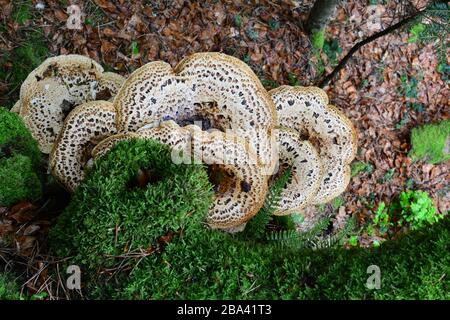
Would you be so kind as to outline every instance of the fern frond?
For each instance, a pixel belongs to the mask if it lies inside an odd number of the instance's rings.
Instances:
[[[266,226],[269,222],[271,217],[277,208],[278,204],[281,199],[281,195],[284,188],[289,180],[291,176],[292,169],[293,168],[289,167],[272,183],[270,187],[263,206],[255,217],[254,217],[248,222],[244,232],[246,237],[246,238],[257,239],[262,239],[266,231]]]
[[[318,239],[312,246],[313,249],[318,250],[316,249],[321,249],[335,247],[339,245],[342,245],[344,241],[354,229],[355,227],[355,219],[352,217],[348,219],[347,220],[344,226],[340,231],[333,235],[331,235],[327,237]]]
[[[326,230],[329,224],[329,218],[323,218],[316,222],[316,224],[309,230],[305,232],[300,232],[293,230],[286,230],[269,232],[266,236],[266,240],[274,245],[282,247],[288,247],[296,249],[311,248],[317,242],[317,238]]]

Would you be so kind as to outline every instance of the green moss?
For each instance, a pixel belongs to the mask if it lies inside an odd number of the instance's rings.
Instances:
[[[313,48],[317,50],[321,50],[323,48],[325,41],[325,29],[320,29],[322,30],[316,30],[312,32],[311,39],[311,43]]]
[[[16,114],[10,112],[3,108],[0,108],[0,182],[0,206],[9,206],[23,200],[36,200],[41,196],[42,192],[40,169],[41,165],[41,154],[38,148],[37,142],[32,138],[31,134],[24,125],[20,117]]]
[[[205,218],[207,210],[212,200],[212,188],[205,169],[200,165],[177,165],[172,162],[169,148],[153,141],[134,140],[118,143],[110,152],[95,163],[83,182],[77,189],[69,205],[59,218],[56,225],[50,232],[50,244],[55,254],[60,257],[73,256],[71,263],[82,265],[84,269],[91,270],[112,267],[122,260],[113,258],[129,251],[150,250],[158,247],[160,238],[181,231],[186,238],[191,236],[185,231],[189,225],[200,225]],[[143,187],[135,187],[134,183],[139,170],[145,170],[150,176],[150,183]]]
[[[30,0],[20,0],[18,1],[14,1],[12,13],[12,18],[19,24],[23,24],[32,17],[31,12],[33,5],[32,1]]]
[[[22,120],[18,115],[0,107],[0,159],[19,154],[30,158],[33,165],[34,169],[38,169],[41,164],[41,154],[38,148],[38,144],[33,138],[31,134],[24,124]]]
[[[128,299],[450,299],[450,280],[446,276],[450,271],[450,258],[448,254],[450,239],[450,219],[442,223],[435,225],[425,232],[415,232],[396,241],[388,241],[378,248],[367,249],[355,248],[350,250],[338,249],[291,251],[252,243],[238,242],[228,235],[212,231],[198,229],[195,236],[178,238],[171,242],[161,254],[148,257],[131,273],[128,284],[122,290],[108,291],[109,297]],[[381,270],[381,288],[371,290],[366,287],[366,282],[369,276],[366,269],[371,265],[378,265]]]
[[[42,195],[42,187],[41,182],[33,167],[31,160],[27,157],[22,155],[16,155],[12,157],[0,159],[0,206],[10,206],[20,201],[25,200],[35,201]]]
[[[12,276],[8,273],[0,273],[0,301],[3,300],[19,300],[21,299],[19,289],[17,284],[14,280],[13,276]]]
[[[450,159],[450,120],[446,120],[435,124],[429,124],[419,127],[413,128],[411,134],[411,144],[412,146],[409,155],[414,161],[419,160],[424,160],[432,164],[444,162]]]
[[[8,86],[8,94],[4,97],[0,98],[0,103],[9,108],[12,107],[19,97],[19,90],[21,85],[31,71],[35,69],[48,55],[48,49],[44,43],[44,37],[42,31],[38,30],[19,32],[16,40],[18,43],[17,47],[11,51],[0,52],[0,81],[6,83]]]
[[[356,176],[360,173],[362,172],[367,173],[371,173],[373,170],[374,169],[372,164],[361,161],[356,161],[351,164],[351,177],[355,177]]]

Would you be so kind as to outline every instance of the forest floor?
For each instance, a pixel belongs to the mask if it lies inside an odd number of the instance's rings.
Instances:
[[[126,75],[149,61],[164,60],[174,66],[183,58],[191,53],[203,51],[220,51],[237,57],[249,64],[267,89],[284,84],[308,86],[317,84],[322,76],[329,73],[355,43],[401,19],[406,9],[395,1],[356,1],[343,1],[325,32],[326,49],[316,54],[302,26],[314,1],[193,1],[173,0],[151,1],[110,1],[106,0],[84,1],[20,1],[0,0],[0,105],[11,107],[17,98],[20,83],[32,68],[47,56],[74,53],[86,55],[98,61],[107,69]],[[361,224],[370,219],[381,200],[388,203],[402,191],[411,188],[428,191],[440,213],[447,213],[450,208],[450,178],[448,163],[437,165],[411,161],[407,154],[410,149],[409,133],[412,127],[450,118],[448,82],[436,70],[439,62],[433,43],[407,42],[410,36],[408,27],[382,37],[360,49],[331,82],[325,87],[331,102],[345,112],[358,130],[358,154],[356,159],[366,164],[365,169],[353,177],[345,193],[328,205],[306,209],[306,224],[321,215],[332,216],[335,230],[351,215]],[[29,248],[22,253],[35,255],[38,238],[32,229],[20,231],[18,250]],[[65,26],[68,19],[67,8],[70,4],[79,4],[82,14],[82,30],[70,30]],[[360,234],[360,245],[370,245],[376,237]],[[48,229],[48,221],[40,219],[35,222],[42,232]],[[0,222],[0,234],[10,227]]]

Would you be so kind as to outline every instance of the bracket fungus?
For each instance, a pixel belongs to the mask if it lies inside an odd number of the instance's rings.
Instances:
[[[274,215],[286,215],[297,212],[307,206],[316,195],[321,183],[323,167],[321,159],[318,153],[314,147],[309,141],[301,139],[300,134],[293,130],[280,128],[276,130],[277,139],[279,151],[279,159],[280,165],[279,172],[284,165],[291,166],[291,176],[282,192],[280,200]]]
[[[124,80],[122,76],[107,72],[103,73],[103,68],[96,62],[90,58],[78,55],[63,55],[49,58],[29,74],[22,85],[20,91],[20,99],[13,108],[15,112],[19,112],[25,123],[32,133],[33,137],[38,141],[40,149],[43,153],[49,153],[62,127],[65,118],[73,108],[83,103],[100,99],[109,99],[114,96]]]
[[[279,125],[295,130],[312,141],[317,141],[320,156],[324,167],[323,176],[319,189],[311,204],[326,203],[340,194],[346,189],[350,179],[350,169],[349,165],[355,156],[357,148],[356,141],[357,137],[356,132],[350,120],[337,108],[329,104],[328,97],[322,89],[315,87],[298,87],[282,86],[269,92],[276,106],[278,117]]]
[[[267,176],[262,175],[256,156],[248,146],[235,136],[218,131],[207,132],[194,125],[179,127],[174,121],[167,121],[156,127],[143,128],[135,132],[114,135],[104,140],[94,148],[92,153],[95,159],[102,156],[118,142],[135,138],[152,139],[169,146],[176,151],[182,151],[186,157],[183,161],[193,161],[207,165],[209,169],[210,178],[215,186],[215,194],[213,203],[208,212],[207,222],[213,228],[225,229],[238,226],[246,222],[257,213],[262,206],[267,192]]]
[[[300,210],[308,205],[327,202],[345,190],[350,178],[350,163],[356,154],[356,133],[350,120],[340,111],[329,103],[326,93],[322,89],[282,86],[267,93],[257,77],[247,65],[239,60],[221,53],[195,53],[184,59],[174,68],[162,61],[151,62],[134,71],[127,80],[113,73],[105,72],[99,64],[88,58],[76,55],[61,56],[48,59],[28,76],[21,88],[20,99],[12,110],[20,113],[25,123],[39,143],[41,152],[50,153],[50,169],[69,191],[74,191],[82,179],[89,159],[97,159],[106,153],[116,142],[135,138],[156,140],[172,148],[172,161],[184,162],[192,160],[206,164],[215,189],[215,197],[206,220],[211,227],[226,230],[240,230],[263,206],[269,184],[278,162],[280,167],[292,166],[292,174],[282,193],[281,199],[275,211],[275,215],[285,215]]]
[[[247,65],[238,59],[219,53],[207,53],[195,53],[183,60],[173,69],[166,63],[158,61],[149,63],[136,70],[125,82],[119,91],[114,102],[118,114],[117,125],[120,132],[135,131],[144,125],[170,119],[180,124],[187,124],[193,120],[204,120],[213,128],[223,131],[230,129],[236,134],[248,140],[258,156],[258,161],[264,165],[265,170],[270,174],[275,162],[275,157],[271,143],[272,131],[276,123],[276,114],[273,102],[257,77]]]
[[[52,173],[69,191],[74,191],[84,176],[84,169],[91,158],[91,152],[94,146],[107,137],[117,132],[115,126],[115,120],[116,114],[112,103],[105,101],[91,101],[76,107],[66,118],[60,134],[49,157],[49,162]]]

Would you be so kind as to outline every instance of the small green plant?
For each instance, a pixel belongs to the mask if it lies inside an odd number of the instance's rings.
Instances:
[[[406,188],[408,189],[412,189],[414,187],[414,183],[415,183],[413,179],[411,179],[411,178],[407,180],[406,184]]]
[[[234,24],[237,28],[241,28],[242,22],[241,16],[240,14],[236,14],[234,17]]]
[[[399,122],[395,124],[395,127],[398,131],[410,122],[410,117],[408,113],[406,112],[404,112],[402,117]]]
[[[352,236],[351,236],[348,241],[349,245],[353,247],[356,247],[358,244],[358,236],[354,236],[356,235]]]
[[[427,193],[423,191],[405,191],[400,194],[398,204],[392,209],[399,211],[399,217],[397,222],[399,226],[407,226],[413,230],[416,230],[435,223],[444,217],[438,213],[431,199]]]
[[[351,164],[351,177],[353,177],[357,176],[361,172],[370,174],[371,173],[373,172],[374,168],[372,164],[361,161],[356,161]]]
[[[379,179],[379,183],[385,183],[389,181],[394,176],[395,172],[395,168],[390,168],[392,169],[387,170],[383,176]]]
[[[424,160],[429,163],[434,164],[444,162],[450,159],[450,120],[445,120],[435,124],[429,124],[419,127],[413,128],[411,134],[411,149],[408,155],[413,161]]]
[[[246,35],[253,41],[257,41],[258,39],[258,32],[257,32],[250,26],[248,26],[245,30]]]
[[[299,86],[300,84],[300,83],[298,79],[294,73],[289,72],[287,76],[288,82],[289,85],[292,86]]]
[[[265,234],[267,225],[276,209],[281,197],[282,192],[291,175],[291,168],[289,167],[275,180],[273,182],[270,187],[263,206],[257,214],[248,222],[244,232],[244,237],[247,239],[255,239],[259,240],[263,238]]]
[[[417,92],[418,80],[414,77],[409,77],[405,74],[402,74],[400,78],[401,83],[400,86],[399,90],[404,96],[406,98],[416,99],[417,97]]]
[[[280,26],[280,25],[279,21],[275,20],[271,18],[270,18],[268,22],[268,23],[270,30],[277,30]]]
[[[262,84],[265,88],[272,89],[276,88],[280,85],[275,81],[270,79],[262,79],[260,80]]]
[[[377,209],[374,214],[373,221],[373,225],[377,227],[378,233],[381,235],[385,235],[393,225],[393,224],[389,215],[388,210],[384,202],[380,202]]]
[[[333,199],[331,204],[333,209],[336,210],[340,208],[345,203],[343,198],[341,197],[337,197]]]
[[[412,43],[417,42],[424,31],[425,31],[426,27],[423,23],[417,23],[413,25],[412,25],[409,32],[410,32],[410,36],[407,41],[409,42],[407,43]]]
[[[327,56],[331,65],[333,65],[337,64],[337,57],[342,51],[342,47],[341,49],[338,42],[339,41],[335,38],[332,39],[328,41],[327,42],[326,40],[323,46],[323,51]]]
[[[139,50],[138,43],[137,41],[133,41],[131,44],[131,51],[132,57],[134,57],[138,55],[139,54]]]
[[[365,227],[365,230],[368,235],[374,235],[376,230],[378,235],[384,236],[387,234],[393,234],[405,227],[412,230],[416,230],[435,223],[444,217],[436,212],[436,210],[431,199],[427,193],[419,190],[410,190],[401,192],[401,194],[387,206],[384,202],[380,202],[377,209],[374,213],[372,221]]]
[[[0,301],[3,300],[21,300],[21,296],[20,293],[19,288],[13,276],[9,273],[0,272]]]
[[[429,43],[433,43],[433,45],[438,57],[439,65],[442,66],[447,64],[449,31],[450,11],[450,4],[445,1],[430,1],[429,4],[423,13],[411,24],[409,29],[410,35],[408,39],[408,43],[418,42]],[[445,79],[445,75],[443,74],[443,78],[446,82],[449,78]]]

